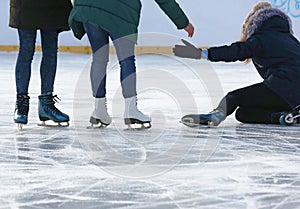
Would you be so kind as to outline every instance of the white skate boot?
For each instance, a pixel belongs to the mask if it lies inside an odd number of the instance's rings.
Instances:
[[[112,120],[107,111],[107,107],[106,98],[95,98],[95,107],[93,112],[90,118],[91,127],[105,128],[106,127],[112,122]]]
[[[130,125],[136,124],[140,124],[142,126],[137,129],[146,129],[151,127],[151,120],[150,116],[145,115],[140,111],[138,110],[137,105],[137,99],[135,95],[134,97],[126,98],[125,99],[125,106],[124,119],[126,126],[127,124],[129,129],[130,129],[134,128]]]

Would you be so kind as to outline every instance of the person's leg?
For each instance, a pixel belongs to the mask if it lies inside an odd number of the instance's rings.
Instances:
[[[279,123],[279,114],[275,114],[278,112],[290,110],[292,108],[284,100],[269,88],[263,83],[260,83],[243,88],[233,91],[227,94],[222,100],[219,105],[216,109],[220,110],[225,112],[227,116],[231,114],[239,107],[236,112],[236,119],[240,121],[246,123]]]
[[[149,128],[151,119],[149,116],[145,115],[140,111],[138,110],[137,105],[136,77],[136,72],[135,57],[134,53],[135,43],[131,40],[126,37],[118,38],[112,35],[111,35],[117,54],[121,70],[120,74],[120,78],[122,87],[122,93],[125,100],[125,110],[124,114],[125,124],[131,124],[138,123],[140,124],[149,123]]]
[[[243,123],[247,123],[264,124],[279,124],[279,119],[281,114],[282,113],[271,110],[254,108],[238,108],[236,111],[236,112],[235,116],[237,120]]]
[[[67,122],[68,126],[69,117],[67,114],[63,113],[55,107],[56,96],[53,96],[54,83],[56,74],[57,64],[58,35],[58,32],[55,30],[41,30],[42,59],[40,68],[41,86],[41,95],[39,95],[39,101],[38,106],[39,116],[40,120],[44,122],[44,121],[51,120],[60,124],[62,122]]]
[[[92,87],[93,96],[95,99],[94,110],[90,118],[90,123],[93,125],[91,126],[100,124],[101,127],[109,125],[112,121],[112,120],[107,111],[106,94],[106,78],[107,64],[109,60],[109,36],[107,32],[101,28],[88,23],[84,23],[84,28],[87,34],[92,50],[92,62],[90,74],[91,85]]]
[[[41,35],[42,55],[42,59],[40,68],[41,86],[41,94],[45,94],[51,92],[53,92],[56,73],[57,67],[57,61],[58,39],[58,32],[55,30],[41,30]]]
[[[31,66],[35,50],[36,35],[36,31],[34,30],[18,30],[19,40],[19,52],[16,65],[15,72],[17,94],[28,94],[28,90],[31,74]]]
[[[226,115],[226,116],[230,115],[235,111],[237,107],[243,108],[247,108],[264,109],[274,111],[283,111],[290,107],[286,102],[268,87],[263,83],[259,83],[244,88],[238,89],[234,91],[229,92],[221,101],[216,109],[223,111]]]
[[[238,89],[234,91],[229,92],[220,102],[217,108],[215,108],[211,113],[205,114],[194,115],[194,123],[204,124],[208,125],[208,124],[216,126],[218,125],[230,115],[239,107],[239,108],[236,114],[237,120],[244,122],[262,123],[271,123],[271,119],[275,118],[270,116],[273,112],[284,111],[290,108],[288,104],[281,98],[270,89],[263,83],[259,83],[244,88]],[[190,115],[186,120],[191,120]]]
[[[121,70],[120,73],[120,79],[122,87],[122,93],[124,98],[128,98],[133,97],[137,95],[136,88],[136,73],[135,56],[134,51],[135,47],[135,43],[127,38],[127,37],[118,38],[113,35],[111,35],[117,54]]]
[[[89,23],[84,23],[84,28],[87,34],[92,50],[92,62],[90,74],[93,96],[96,98],[105,98],[106,94],[106,76],[107,64],[109,60],[109,36],[107,32],[101,28],[93,25]]]
[[[33,58],[35,50],[36,32],[35,30],[18,30],[19,40],[19,52],[16,65],[15,72],[15,77],[17,94],[14,115],[14,122],[20,124],[27,124],[28,120],[29,104],[30,97],[28,95],[28,90],[31,74],[31,65]]]

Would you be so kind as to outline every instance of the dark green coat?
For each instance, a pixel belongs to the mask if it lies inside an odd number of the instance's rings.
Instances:
[[[68,21],[68,17],[72,8],[71,0],[10,0],[10,17],[9,26],[15,28],[28,30],[43,29],[57,29],[58,31],[69,30]]]
[[[136,40],[137,29],[139,24],[141,8],[141,4],[140,0],[75,0],[75,4],[69,18],[69,23],[73,31],[75,36],[80,39],[84,36],[85,32],[82,23],[87,22],[91,23],[102,28],[110,33],[117,35],[121,37],[123,36],[132,35]],[[175,0],[154,0],[174,23],[178,29],[182,29],[186,27],[189,23],[188,19],[184,13]]]

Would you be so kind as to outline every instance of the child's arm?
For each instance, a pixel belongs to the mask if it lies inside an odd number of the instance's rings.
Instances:
[[[185,45],[176,45],[173,49],[174,55],[180,57],[198,59],[205,58],[207,57],[209,60],[215,62],[222,61],[226,62],[243,61],[248,58],[251,58],[258,55],[262,53],[262,48],[260,42],[257,38],[250,38],[244,42],[238,42],[234,43],[229,46],[223,45],[225,46],[214,47],[208,48],[208,52],[206,57],[202,54],[204,54],[202,50],[194,46],[186,41],[182,40]]]
[[[243,61],[249,58],[255,57],[260,55],[262,51],[262,46],[260,42],[257,38],[250,38],[244,42],[240,42],[232,43],[231,45],[227,46],[227,45],[216,47],[211,47],[209,50],[209,55],[208,57],[210,61],[218,62],[219,61],[230,62],[239,61]]]

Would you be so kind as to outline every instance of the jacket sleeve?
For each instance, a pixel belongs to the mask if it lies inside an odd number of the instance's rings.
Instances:
[[[189,23],[189,21],[187,17],[183,11],[180,7],[178,3],[174,0],[155,0],[155,1],[164,12],[171,20],[177,27],[177,29],[182,29],[186,27]]]
[[[85,34],[85,32],[84,27],[82,22],[80,22],[76,21],[74,17],[76,13],[74,9],[73,9],[70,14],[68,21],[69,25],[72,30],[73,34],[77,39],[81,40]]]
[[[212,47],[207,51],[209,51],[208,55],[208,59],[215,62],[222,61],[226,62],[243,61],[249,58],[252,58],[256,56],[260,56],[263,52],[262,44],[261,44],[259,39],[255,37],[251,37],[244,42],[240,42],[232,43],[231,45],[227,46],[228,45],[216,47]]]

